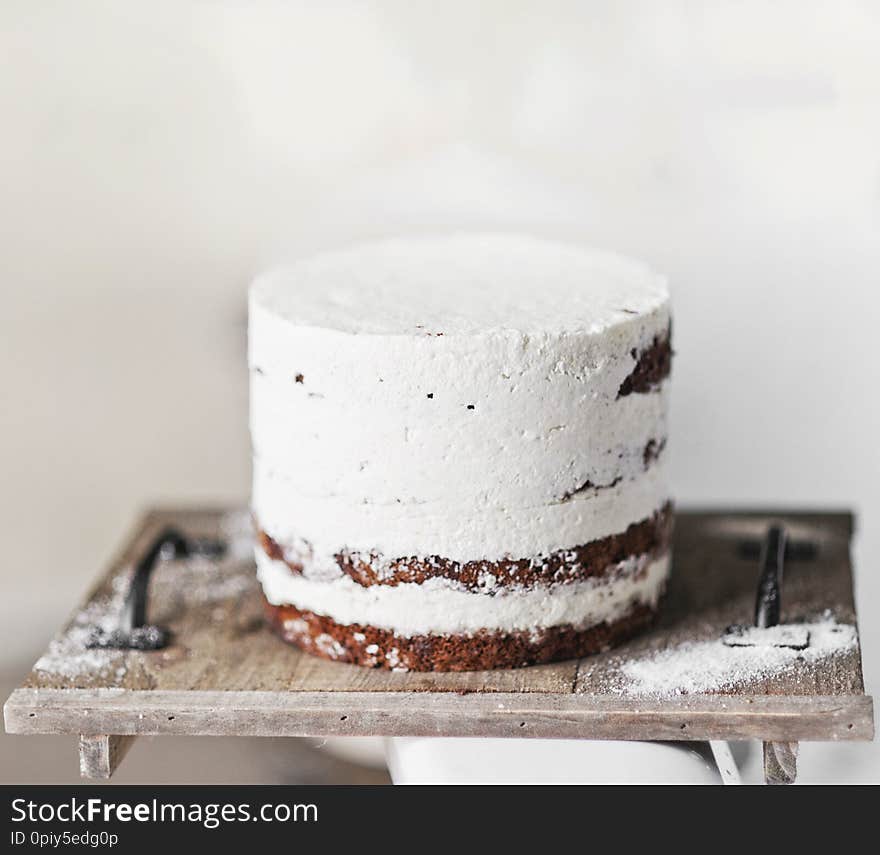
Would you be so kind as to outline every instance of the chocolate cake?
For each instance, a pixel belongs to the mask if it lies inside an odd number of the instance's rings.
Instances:
[[[256,558],[269,620],[283,638],[319,656],[376,667],[421,670],[462,670],[512,667],[588,654],[606,648],[648,624],[656,613],[669,569],[672,513],[664,470],[667,397],[671,358],[668,295],[664,280],[635,262],[570,245],[516,235],[468,234],[379,240],[311,258],[262,276],[252,286],[250,297],[251,428],[254,454],[253,512],[258,532]]]

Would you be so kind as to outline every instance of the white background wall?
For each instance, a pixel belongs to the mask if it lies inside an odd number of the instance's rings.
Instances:
[[[669,275],[674,288],[676,348],[672,460],[679,503],[844,506],[859,510],[858,589],[869,691],[880,688],[880,476],[877,331],[880,309],[880,5],[874,2],[488,2],[474,3],[86,2],[0,0],[0,427],[1,669],[23,672],[122,536],[136,509],[154,501],[246,500],[249,473],[244,346],[246,284],[256,271],[303,249],[367,234],[436,226],[505,225],[572,237],[641,257]],[[874,746],[805,747],[802,774],[813,779],[880,780],[880,755]]]

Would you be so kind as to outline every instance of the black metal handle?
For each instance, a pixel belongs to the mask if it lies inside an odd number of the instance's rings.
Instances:
[[[779,623],[781,611],[781,594],[787,537],[785,529],[781,525],[775,524],[769,528],[762,548],[761,573],[757,591],[754,622],[756,627],[763,628],[775,626]]]
[[[159,559],[168,560],[189,558],[197,555],[212,558],[220,558],[225,552],[225,544],[219,541],[187,537],[175,528],[164,529],[137,563],[115,628],[109,631],[101,627],[93,627],[86,645],[91,648],[105,648],[151,650],[160,649],[167,646],[170,635],[167,629],[147,623],[146,617],[148,601],[149,581]]]
[[[743,558],[757,546],[759,550],[761,571],[756,596],[753,626],[733,625],[727,628],[721,640],[725,646],[737,648],[762,647],[773,647],[803,650],[809,645],[809,630],[803,626],[782,627],[781,634],[761,633],[760,630],[778,626],[780,622],[784,564],[786,560],[812,560],[819,551],[816,543],[809,541],[790,541],[783,525],[774,522],[768,529],[763,541],[743,541],[738,549]]]

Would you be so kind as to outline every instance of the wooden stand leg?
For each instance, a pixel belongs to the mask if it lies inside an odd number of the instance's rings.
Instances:
[[[790,784],[795,782],[797,771],[798,742],[763,742],[764,776],[766,784]]]
[[[126,736],[104,735],[92,736],[80,735],[79,742],[80,776],[84,778],[103,779],[109,779],[124,757],[134,740],[135,736]]]

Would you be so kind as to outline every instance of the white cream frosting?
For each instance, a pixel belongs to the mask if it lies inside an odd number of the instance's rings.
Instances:
[[[620,385],[635,367],[637,354],[666,333],[670,319],[665,281],[633,262],[569,245],[515,235],[449,235],[373,242],[311,259],[258,278],[250,293],[251,427],[254,451],[253,511],[259,523],[313,579],[339,577],[334,555],[343,550],[383,553],[388,558],[430,554],[460,561],[538,556],[617,533],[660,508],[669,497],[661,459],[645,471],[645,445],[666,439],[667,383],[654,392],[617,398]],[[586,481],[609,488],[583,491],[562,502]]]
[[[282,372],[254,376],[252,383],[252,440],[261,475],[273,473],[290,476],[303,496],[334,497],[382,504],[448,502],[478,506],[553,502],[588,481],[607,486],[618,476],[634,477],[644,472],[644,446],[666,436],[666,393],[634,394],[616,400],[616,393],[632,362],[585,380],[549,375],[533,363],[526,369],[531,376],[505,381],[500,375],[510,361],[492,367],[483,363],[477,378],[476,354],[460,373],[471,376],[445,379],[431,369],[435,358],[420,366],[420,388],[406,388],[415,378],[400,378],[401,368],[383,371],[384,381],[365,389],[360,378],[332,378],[322,383],[321,371],[303,372],[304,383],[298,385]],[[407,366],[406,375],[417,374],[417,368]],[[401,360],[418,360],[415,353]],[[424,389],[434,389],[429,400]]]
[[[647,519],[669,499],[664,465],[654,465],[639,478],[629,479],[610,488],[585,491],[564,502],[515,506],[443,503],[375,504],[336,498],[303,497],[292,480],[264,475],[258,460],[253,499],[254,514],[260,525],[285,549],[285,558],[303,564],[306,575],[327,579],[341,574],[334,556],[343,549],[353,552],[376,552],[389,559],[413,556],[436,556],[462,562],[483,559],[492,561],[507,557],[524,558],[543,556],[625,531],[631,523]]]
[[[639,316],[643,317],[666,308],[668,296],[665,280],[639,263],[607,253],[523,235],[490,233],[413,236],[368,242],[305,259],[288,268],[269,272],[258,279],[253,288],[254,302],[273,316],[301,327],[318,328],[356,335],[445,336],[471,337],[511,330],[529,336],[603,333]]]
[[[655,607],[664,589],[669,569],[669,556],[651,560],[644,556],[620,562],[613,577],[590,578],[581,582],[527,589],[501,588],[494,594],[464,592],[450,587],[447,580],[431,579],[420,585],[407,583],[395,586],[377,585],[362,587],[346,576],[330,582],[312,580],[292,574],[287,566],[258,551],[256,555],[259,578],[268,601],[274,605],[294,604],[300,609],[331,617],[338,623],[367,625],[390,630],[401,636],[428,634],[471,634],[481,629],[511,631],[538,631],[552,627],[570,625],[579,630],[620,619],[638,605]]]

